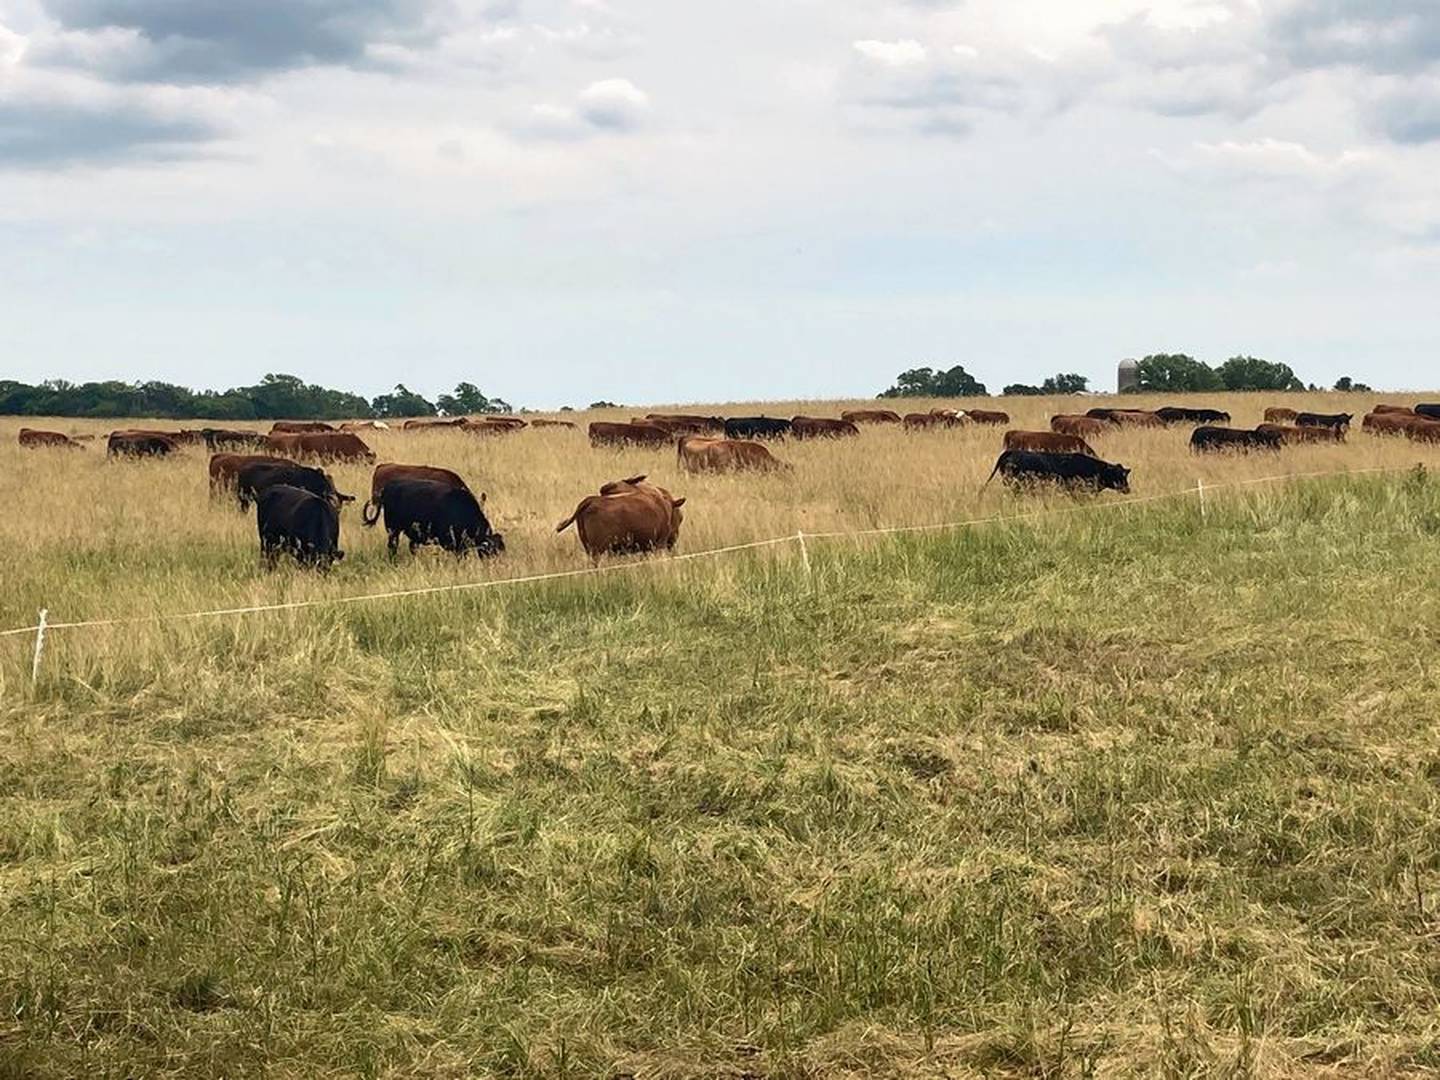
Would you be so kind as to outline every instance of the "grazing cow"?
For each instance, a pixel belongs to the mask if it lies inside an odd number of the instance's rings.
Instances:
[[[1252,450],[1279,451],[1284,444],[1282,436],[1277,431],[1245,430],[1203,426],[1195,429],[1190,441],[1191,450],[1197,453],[1235,451],[1248,452]]]
[[[1128,494],[1130,470],[1122,466],[1082,454],[1061,454],[1041,453],[1019,450],[1006,450],[1000,456],[985,485],[990,483],[998,473],[1007,484],[1018,486],[1046,483],[1068,488],[1088,488],[1098,491],[1109,489]]]
[[[1086,441],[1080,437],[1061,433],[1019,430],[1010,430],[1004,434],[1003,446],[1004,450],[1019,450],[1043,453],[1081,454],[1092,457],[1098,456]]]
[[[538,418],[531,421],[531,425],[536,428],[550,428],[573,429],[577,426],[572,421],[543,418]]]
[[[1423,403],[1415,405],[1413,410],[1416,415],[1434,420],[1440,420],[1440,404],[1429,404]]]
[[[384,516],[388,550],[391,557],[396,556],[400,535],[406,536],[412,554],[422,545],[436,545],[460,557],[472,550],[481,558],[500,554],[505,548],[503,536],[493,530],[481,507],[481,502],[463,483],[458,487],[447,481],[411,478],[392,480],[385,484],[378,498],[362,510],[362,522],[368,529]]]
[[[1111,421],[1121,427],[1134,427],[1157,428],[1166,426],[1165,422],[1154,411],[1127,409],[1111,409],[1110,414]]]
[[[647,447],[666,446],[672,442],[672,435],[665,428],[648,422],[630,423],[597,421],[589,423],[588,434],[592,446],[599,447],[629,445]]]
[[[239,507],[243,511],[269,488],[282,485],[301,489],[323,499],[338,509],[344,502],[353,502],[355,497],[338,493],[330,476],[320,469],[298,464],[292,461],[266,462],[247,463],[238,470],[235,480],[235,491]]]
[[[1009,414],[1003,411],[993,410],[973,410],[966,410],[965,414],[971,422],[978,424],[997,425],[1006,425],[1011,422]]]
[[[294,458],[311,458],[323,460],[364,462],[373,465],[377,457],[358,436],[350,432],[317,432],[313,433],[290,433],[272,434],[267,437],[267,446],[280,454]]]
[[[210,451],[221,451],[239,449],[264,448],[267,444],[265,434],[252,431],[210,428],[203,428],[200,433]]]
[[[864,423],[873,424],[899,424],[903,421],[895,411],[883,409],[866,409],[864,410],[851,410],[842,412],[841,419],[858,424]]]
[[[860,434],[858,426],[851,421],[801,416],[797,416],[791,419],[791,432],[796,439],[856,437]]]
[[[467,417],[425,417],[408,419],[403,422],[402,429],[408,431],[426,430],[444,428],[458,427],[463,426],[467,421]]]
[[[1306,427],[1326,427],[1344,429],[1348,428],[1353,418],[1352,414],[1321,414],[1302,412],[1297,415],[1295,422],[1297,426]]]
[[[486,423],[497,425],[502,425],[517,429],[522,429],[531,425],[525,420],[518,417],[496,414],[485,414],[477,419]]]
[[[140,457],[152,456],[157,457],[169,456],[178,450],[176,442],[167,435],[137,431],[117,431],[111,433],[107,442],[107,455],[111,457],[127,456]]]
[[[759,417],[738,417],[726,419],[724,423],[724,431],[727,438],[738,439],[783,439],[791,433],[792,424],[790,420],[761,416]]]
[[[294,464],[289,459],[264,455],[253,455],[230,453],[214,453],[209,460],[208,467],[210,495],[214,498],[234,489],[238,481],[240,471],[249,465],[261,463],[284,465]]]
[[[1361,429],[1373,435],[1402,435],[1415,441],[1429,442],[1440,441],[1440,423],[1422,416],[1393,413],[1372,413],[1363,418]]]
[[[1377,404],[1372,408],[1372,413],[1379,414],[1410,415],[1417,415],[1416,410],[1410,407],[1385,404]]]
[[[914,413],[906,414],[903,420],[903,425],[906,430],[914,431],[938,428],[951,428],[964,426],[967,421],[962,415],[951,411],[934,410],[928,413]]]
[[[1083,438],[1092,438],[1106,434],[1114,425],[1105,420],[1085,416],[1058,414],[1051,417],[1050,426],[1053,432]]]
[[[333,562],[345,556],[339,548],[339,511],[327,500],[303,489],[281,484],[266,488],[257,501],[257,526],[262,554],[271,570],[282,553],[289,553],[302,565],[327,571]]]
[[[1260,425],[1254,430],[1258,433],[1277,433],[1286,445],[1340,442],[1345,442],[1346,429],[1322,427],[1299,427],[1265,423]]]
[[[644,420],[665,426],[675,434],[707,434],[722,435],[725,430],[725,421],[719,417],[684,414],[669,414],[649,413]]]
[[[683,436],[677,440],[677,457],[679,468],[693,472],[717,472],[752,470],[759,471],[789,470],[789,465],[774,458],[768,449],[757,442],[742,440],[718,439],[699,436]]]
[[[345,421],[340,424],[340,431],[347,431],[374,430],[378,431],[389,430],[389,425],[385,421],[368,419],[367,420]]]
[[[284,434],[330,432],[337,430],[330,424],[320,421],[277,421],[272,424],[271,434]]]
[[[683,517],[681,509],[686,500],[673,498],[667,490],[648,483],[643,475],[625,480],[608,483],[601,488],[599,496],[587,496],[577,507],[574,513],[555,527],[558,534],[575,523],[584,550],[596,562],[603,554],[653,551],[660,548],[671,550],[677,541]]]
[[[1167,406],[1154,411],[1154,415],[1158,416],[1167,425],[1184,423],[1201,424],[1228,424],[1231,420],[1231,415],[1227,412],[1213,409]]]
[[[386,485],[393,481],[418,479],[442,483],[454,488],[468,490],[468,485],[458,474],[448,469],[433,466],[387,463],[376,466],[373,473],[369,500],[362,509],[368,512],[372,506],[380,506],[380,496]],[[486,498],[483,493],[479,498],[482,505]]]
[[[1300,413],[1296,410],[1285,407],[1269,407],[1264,410],[1263,418],[1266,423],[1285,424],[1294,424]]]
[[[520,430],[518,426],[512,424],[486,419],[471,420],[467,419],[458,425],[459,429],[472,434],[484,436],[498,436],[512,434]]]
[[[84,449],[80,443],[61,433],[43,430],[31,429],[22,427],[18,434],[18,442],[21,447],[32,448],[52,447],[76,449]]]

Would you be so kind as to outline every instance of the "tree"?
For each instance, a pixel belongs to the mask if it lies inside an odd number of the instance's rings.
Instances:
[[[1138,389],[1147,392],[1197,392],[1222,390],[1224,385],[1218,373],[1208,365],[1185,354],[1152,354],[1139,361],[1137,369]]]
[[[1009,384],[1002,389],[1002,396],[1039,396],[1046,392],[1040,388],[1032,385],[1022,384]]]
[[[592,410],[603,409],[611,409],[620,408],[615,403],[603,400],[589,403],[588,409]]]
[[[1041,386],[1041,393],[1051,395],[1079,394],[1088,392],[1088,377],[1072,373],[1070,374],[1060,374],[1047,378]]]
[[[882,398],[921,397],[951,397],[984,396],[987,392],[985,387],[966,372],[962,366],[957,365],[941,373],[927,367],[908,370],[897,376],[896,384],[878,396]]]
[[[453,394],[443,394],[438,397],[436,403],[440,411],[449,416],[457,416],[466,414],[505,413],[513,411],[511,406],[501,399],[489,399],[473,383],[462,382],[457,385]]]
[[[1364,383],[1357,383],[1349,376],[1343,376],[1334,384],[1334,390],[1341,392],[1372,392],[1372,388]]]
[[[1225,389],[1232,391],[1286,391],[1303,389],[1303,385],[1290,367],[1282,363],[1272,362],[1249,356],[1235,356],[1224,362],[1218,369],[1218,374]]]
[[[436,415],[436,407],[423,397],[409,390],[402,384],[397,384],[392,393],[376,397],[371,404],[376,414],[383,418],[396,418],[430,416]]]

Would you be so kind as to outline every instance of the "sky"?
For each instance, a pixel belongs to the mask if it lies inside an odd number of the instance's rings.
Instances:
[[[1180,350],[1215,363],[1242,352],[1288,363],[1309,383],[1347,375],[1386,389],[1440,387],[1440,5],[1433,0],[726,0],[0,0],[0,379],[163,379],[201,388],[249,384],[271,370],[374,396],[400,382],[430,397],[464,380],[520,406],[871,396],[908,367],[961,365],[992,388],[1073,370],[1112,390],[1120,358]]]

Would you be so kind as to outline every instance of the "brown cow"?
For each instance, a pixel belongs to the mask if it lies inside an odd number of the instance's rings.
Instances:
[[[1412,414],[1372,412],[1363,418],[1362,429],[1374,435],[1402,435],[1415,441],[1430,442],[1440,441],[1440,422]]]
[[[402,429],[408,431],[425,430],[443,428],[462,427],[467,421],[466,417],[423,417],[407,419],[403,422]]]
[[[723,434],[725,429],[724,420],[718,417],[687,414],[667,414],[651,413],[646,416],[645,421],[669,425],[676,434],[705,434],[710,433]]]
[[[565,420],[542,418],[538,418],[531,421],[531,426],[538,428],[549,428],[572,429],[576,427],[575,423]]]
[[[1345,430],[1337,428],[1311,427],[1300,427],[1268,423],[1263,423],[1254,430],[1261,432],[1278,434],[1283,442],[1289,445],[1317,443],[1345,442]]]
[[[1011,423],[1008,412],[993,410],[973,410],[966,410],[966,415],[973,423],[991,425],[1002,425]]]
[[[648,422],[636,423],[626,423],[597,421],[589,424],[588,431],[590,443],[595,447],[632,445],[639,446],[665,446],[671,444],[672,436],[665,428]]]
[[[766,447],[754,441],[694,436],[683,436],[677,442],[677,459],[680,468],[692,472],[708,471],[715,472],[750,470],[764,471],[787,470],[791,466],[776,459]]]
[[[842,412],[841,419],[858,424],[862,423],[875,424],[902,424],[902,418],[894,411],[883,409],[864,409],[862,410],[851,410]]]
[[[1081,454],[1092,457],[1099,457],[1084,439],[1073,435],[1054,432],[1019,430],[1010,430],[1005,433],[1003,443],[1004,450],[1018,450],[1042,453],[1066,453]]]
[[[107,442],[107,455],[112,457],[121,456],[153,456],[157,457],[168,456],[177,451],[178,447],[175,441],[166,434],[136,430],[122,430],[110,433]]]
[[[1271,407],[1264,410],[1263,418],[1266,423],[1283,424],[1293,424],[1300,413],[1296,410],[1284,407]]]
[[[1107,421],[1081,415],[1069,414],[1058,414],[1051,417],[1050,426],[1053,432],[1083,438],[1092,438],[1106,434],[1114,426]]]
[[[288,465],[293,463],[289,459],[267,455],[243,454],[223,452],[211,455],[208,466],[210,497],[219,497],[235,487],[240,471],[250,464],[268,463]]]
[[[395,480],[420,479],[444,484],[456,489],[469,490],[465,481],[456,472],[440,467],[394,463],[384,463],[376,466],[372,475],[371,494],[363,509],[367,513],[373,505],[379,507],[381,495],[386,485]],[[483,492],[477,499],[482,504],[486,501]]]
[[[331,432],[336,430],[332,425],[321,421],[277,421],[272,424],[271,434],[298,433]]]
[[[373,464],[377,457],[364,442],[353,432],[271,433],[267,438],[268,448],[293,459],[312,458],[321,460],[362,462]]]
[[[458,427],[463,431],[482,436],[492,435],[496,436],[512,434],[520,430],[516,425],[484,419],[474,420],[467,419]]]
[[[934,428],[949,428],[963,426],[966,420],[958,414],[952,412],[936,410],[929,413],[907,413],[903,419],[904,428],[909,431],[926,430]]]
[[[794,416],[791,421],[791,434],[797,439],[854,437],[859,435],[859,428],[852,421],[800,416]]]
[[[575,523],[584,551],[597,562],[603,554],[652,551],[661,548],[672,549],[677,541],[682,520],[681,508],[686,500],[673,498],[665,489],[649,484],[644,475],[603,485],[600,495],[587,496],[577,507],[574,513],[555,527],[558,534]]]
[[[1131,409],[1115,409],[1110,411],[1110,416],[1113,422],[1122,427],[1162,428],[1166,426],[1165,421],[1159,415],[1152,411]]]
[[[18,434],[19,446],[28,448],[57,447],[75,449],[85,449],[79,443],[62,433],[43,430],[31,429],[22,427]]]
[[[1412,407],[1391,405],[1387,404],[1376,404],[1371,411],[1376,414],[1411,415],[1416,415]]]

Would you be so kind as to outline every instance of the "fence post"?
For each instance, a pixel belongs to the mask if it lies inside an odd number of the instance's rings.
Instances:
[[[1202,478],[1197,478],[1197,489],[1199,497],[1201,515],[1203,521],[1207,520],[1207,506],[1204,483]]]
[[[45,635],[48,619],[48,609],[41,609],[39,613],[32,664],[32,684],[37,683],[41,665],[44,647]]]
[[[805,541],[803,530],[797,530],[796,538],[799,544],[804,568],[807,578],[811,576],[811,565],[808,553],[808,548]]]

